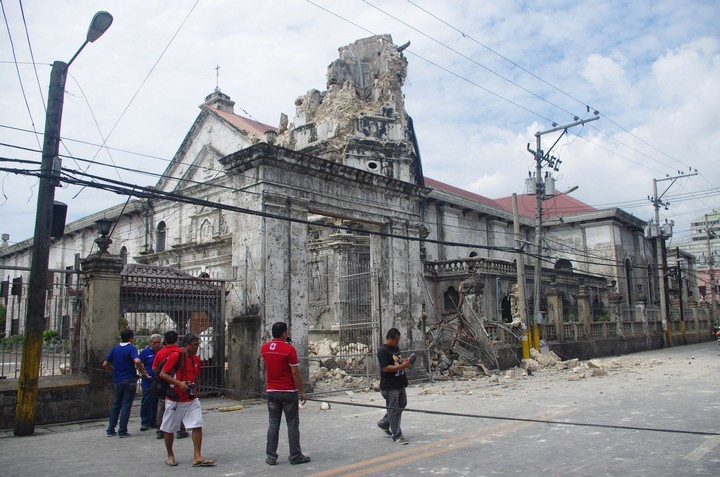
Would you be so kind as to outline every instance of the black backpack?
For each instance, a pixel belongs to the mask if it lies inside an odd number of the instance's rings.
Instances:
[[[159,365],[157,373],[152,378],[150,389],[150,394],[159,399],[165,399],[168,397],[172,399],[177,399],[179,394],[172,388],[168,382],[160,378],[160,374],[169,356],[169,354]],[[185,354],[183,351],[176,351],[180,355],[171,375],[174,376],[179,368],[184,366]]]

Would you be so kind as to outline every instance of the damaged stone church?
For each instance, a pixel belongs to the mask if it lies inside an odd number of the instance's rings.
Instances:
[[[162,197],[136,199],[66,225],[64,237],[52,241],[50,268],[72,268],[77,261],[64,250],[81,250],[82,259],[92,251],[98,217],[115,221],[110,250],[139,272],[151,275],[168,266],[191,278],[222,280],[227,294],[221,321],[233,330],[227,344],[229,370],[236,363],[244,368],[240,381],[254,384],[260,379],[259,348],[275,321],[285,320],[300,354],[307,355],[308,343],[326,337],[344,343],[362,343],[374,350],[390,326],[400,329],[406,349],[426,349],[433,341],[461,347],[467,335],[518,350],[518,332],[503,324],[514,320],[512,303],[517,277],[513,213],[508,197],[494,200],[425,177],[413,123],[404,106],[403,84],[407,75],[407,58],[388,34],[359,40],[339,49],[339,57],[328,66],[326,90],[312,90],[297,99],[293,121],[282,115],[278,126],[270,126],[235,114],[232,98],[217,89],[200,106],[201,111],[155,189],[193,200],[178,201]],[[619,209],[597,210],[565,195],[551,200],[562,202],[563,220],[548,223],[543,233],[556,244],[553,253],[555,264],[543,272],[541,310],[548,311],[546,340],[560,342],[570,339],[583,321],[641,321],[636,312],[642,304],[645,323],[657,321],[658,286],[652,270],[656,267],[654,244],[642,235],[645,222]],[[534,236],[534,218],[534,197],[520,194],[519,239],[530,243]],[[28,265],[32,239],[0,250],[0,267]],[[532,291],[532,265],[527,264],[527,289]],[[605,260],[585,260],[590,254]]]

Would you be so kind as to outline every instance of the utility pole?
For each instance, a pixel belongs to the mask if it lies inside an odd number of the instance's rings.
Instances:
[[[709,224],[708,214],[705,214],[706,235],[707,253],[707,260],[709,276],[709,284],[711,291],[711,322],[713,326],[717,324],[716,319],[716,293],[715,289],[716,285],[713,268],[714,262],[711,250],[711,239],[713,234],[711,231],[711,227],[717,223],[719,219],[714,221],[712,225]]]
[[[38,193],[35,229],[29,282],[25,334],[15,414],[14,435],[21,436],[34,434],[35,415],[37,400],[44,325],[47,280],[55,187],[60,175],[59,150],[61,124],[68,67],[88,43],[96,40],[110,27],[113,18],[108,12],[97,12],[93,18],[85,41],[69,62],[55,61],[51,71]]]
[[[658,276],[661,311],[661,320],[663,332],[663,340],[665,346],[672,346],[672,328],[668,321],[669,316],[667,290],[667,262],[665,250],[665,238],[672,236],[672,229],[673,223],[668,224],[670,227],[660,227],[660,221],[659,210],[662,205],[667,210],[670,204],[662,201],[662,196],[667,192],[677,179],[697,175],[697,172],[690,174],[682,174],[671,177],[669,176],[663,179],[653,179],[653,197],[650,198],[654,208],[654,226],[649,227],[645,238],[654,238],[656,241],[656,250],[658,266]],[[672,181],[662,194],[658,195],[657,183],[664,181]]]
[[[553,128],[545,131],[536,132],[535,136],[536,140],[536,149],[534,152],[528,145],[527,150],[534,155],[536,164],[535,179],[536,208],[535,227],[535,249],[536,257],[534,275],[534,292],[533,315],[531,321],[532,326],[542,318],[540,305],[541,297],[541,278],[542,256],[542,203],[545,198],[545,187],[542,178],[542,167],[544,162],[558,170],[555,162],[556,160],[550,156],[550,151],[567,132],[569,128],[584,124],[599,119],[599,113],[594,110],[595,116],[587,119],[580,120],[576,117],[575,122],[562,126],[558,126],[553,123]],[[546,153],[542,150],[541,143],[542,136],[557,131],[564,131]]]

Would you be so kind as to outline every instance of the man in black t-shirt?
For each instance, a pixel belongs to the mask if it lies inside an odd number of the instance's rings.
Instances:
[[[411,363],[410,359],[403,359],[399,352],[400,333],[398,329],[392,328],[387,332],[385,341],[378,350],[377,354],[380,370],[380,387],[381,395],[385,398],[387,411],[377,425],[388,434],[392,436],[394,442],[403,445],[409,444],[403,436],[400,425],[402,411],[407,405],[407,395],[405,389],[408,382],[405,370]]]

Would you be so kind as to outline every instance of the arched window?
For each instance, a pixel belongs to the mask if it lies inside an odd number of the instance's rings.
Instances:
[[[164,221],[158,222],[156,233],[156,252],[161,252],[165,250],[166,240],[166,225]]]
[[[127,248],[124,246],[122,246],[120,250],[119,255],[124,265],[127,264],[127,254],[128,256]]]
[[[455,288],[451,286],[447,290],[444,294],[444,310],[450,312],[454,312],[458,311],[459,301],[459,294]]]
[[[212,239],[213,231],[213,227],[211,222],[206,218],[200,226],[199,241],[202,243],[210,242]]]
[[[558,270],[559,269],[570,270],[574,269],[571,261],[567,259],[561,258],[556,261],[554,265],[554,269]]]

